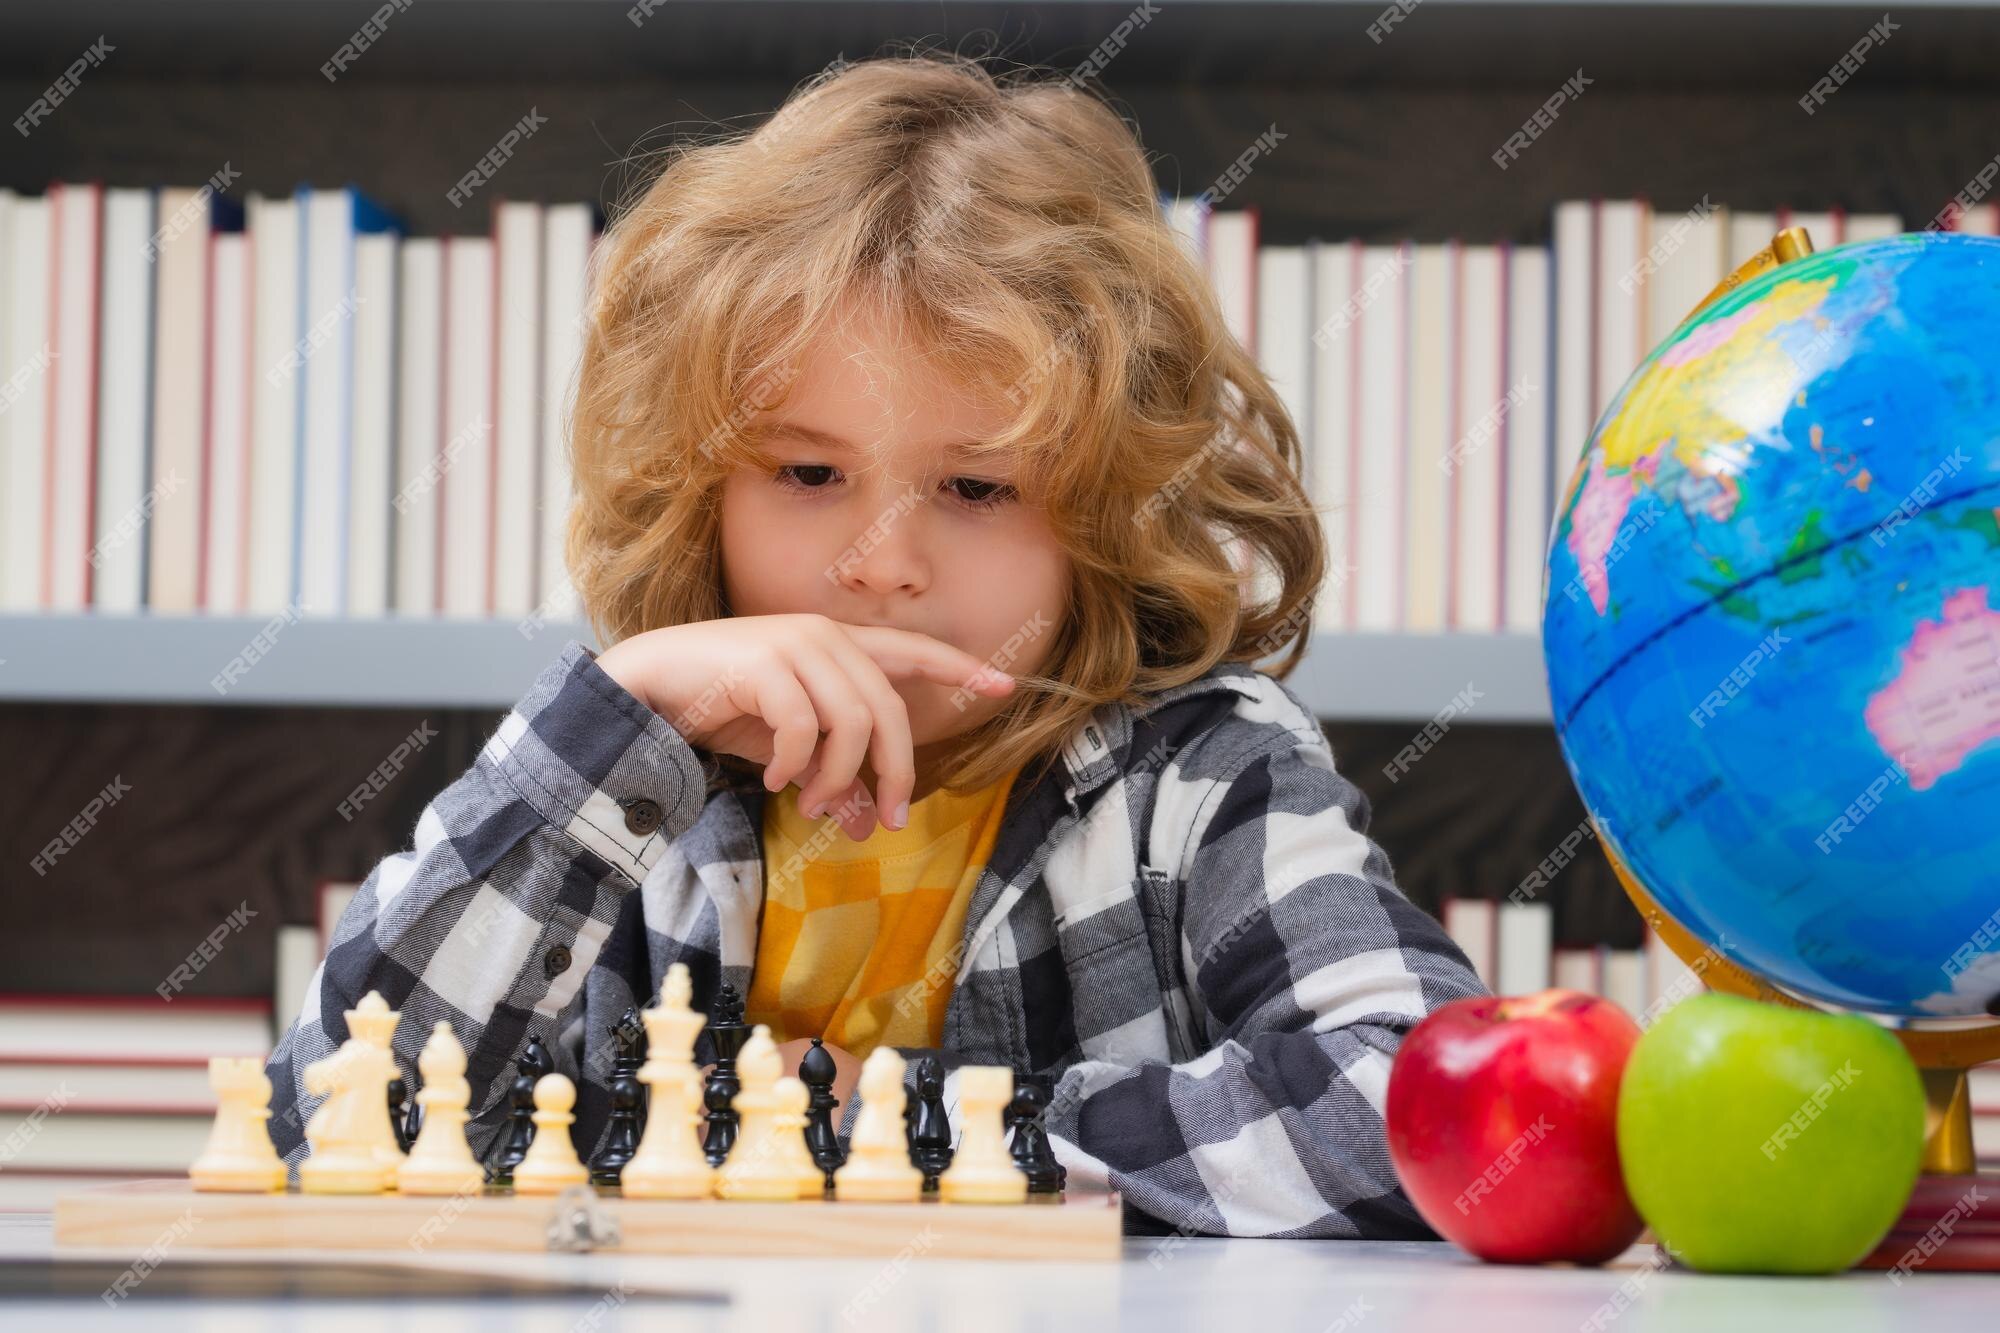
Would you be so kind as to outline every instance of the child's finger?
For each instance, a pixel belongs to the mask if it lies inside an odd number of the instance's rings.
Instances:
[[[1012,688],[1013,677],[946,642],[919,633],[868,626],[845,626],[853,640],[866,650],[886,674],[893,678],[919,677],[942,685],[963,686],[991,694],[1001,694]]]

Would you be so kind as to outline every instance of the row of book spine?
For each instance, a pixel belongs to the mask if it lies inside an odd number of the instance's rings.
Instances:
[[[394,219],[353,188],[302,188],[290,197],[252,196],[241,209],[211,186],[153,189],[59,183],[37,198],[0,193],[0,529],[0,610],[180,613],[525,617],[563,596],[562,527],[570,493],[563,415],[580,348],[598,216],[590,204],[496,203],[487,234],[406,238]]]
[[[351,186],[249,198],[241,209],[213,186],[149,189],[57,183],[42,196],[0,195],[0,612],[59,611],[517,618],[572,611],[561,552],[570,488],[565,435],[601,220],[591,204],[499,200],[485,234],[417,238]],[[1258,212],[1163,196],[1163,214],[1204,264],[1232,333],[1259,358],[1302,437],[1306,485],[1324,521],[1331,561],[1314,620],[1332,631],[1534,631],[1551,519],[1597,414],[1635,367],[1717,283],[1783,226],[1805,225],[1818,246],[1896,234],[1901,220],[1886,214],[1743,212],[1703,201],[1671,213],[1639,200],[1566,201],[1555,208],[1549,246],[1447,242],[1260,244]],[[1996,230],[1990,204],[1959,216],[1965,230]]]

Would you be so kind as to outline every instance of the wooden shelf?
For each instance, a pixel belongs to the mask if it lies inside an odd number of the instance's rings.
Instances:
[[[506,709],[518,700],[537,674],[572,637],[594,645],[594,638],[581,623],[550,622],[526,633],[514,622],[395,617],[365,620],[82,615],[0,615],[0,701]],[[1319,716],[1352,720],[1427,720],[1467,689],[1477,692],[1461,715],[1466,722],[1542,722],[1550,716],[1539,641],[1534,635],[1445,634],[1320,634],[1288,684],[1310,702]]]

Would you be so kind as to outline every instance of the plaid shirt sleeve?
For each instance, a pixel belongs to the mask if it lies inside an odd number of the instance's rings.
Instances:
[[[393,1041],[404,1078],[416,1075],[416,1057],[438,1021],[448,1022],[468,1053],[472,1147],[482,1156],[500,1129],[514,1061],[532,1032],[541,1036],[558,1068],[576,1079],[573,1056],[558,1038],[582,1006],[583,981],[608,937],[622,902],[671,843],[695,823],[705,803],[705,780],[698,756],[675,729],[608,677],[585,645],[571,640],[489,738],[471,768],[429,803],[417,823],[412,846],[377,863],[338,923],[327,956],[312,979],[301,1012],[266,1062],[273,1090],[271,1136],[293,1173],[308,1151],[302,1130],[320,1098],[305,1090],[305,1068],[336,1050],[348,1033],[343,1014],[372,989],[403,1014]]]
[[[1386,853],[1366,835],[1368,803],[1358,788],[1337,773],[1326,739],[1294,736],[1252,754],[1214,793],[1185,853],[1181,946],[1190,999],[1209,1049],[1182,1063],[1088,1059],[1063,1070],[1046,1121],[1073,1178],[1103,1180],[1164,1227],[1187,1234],[1392,1238],[1432,1236],[1401,1191],[1387,1154],[1383,1118],[1388,1070],[1403,1034],[1441,1004],[1486,991],[1470,965],[1435,920],[1409,902],[1394,883]]]

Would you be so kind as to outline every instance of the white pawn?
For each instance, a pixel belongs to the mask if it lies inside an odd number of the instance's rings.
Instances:
[[[715,1192],[722,1199],[795,1200],[798,1196],[799,1174],[778,1141],[778,1101],[776,1087],[782,1071],[781,1061],[767,1025],[758,1024],[736,1057],[740,1089],[732,1103],[740,1118],[737,1137],[717,1177]]]
[[[467,1057],[447,1022],[439,1020],[417,1060],[423,1083],[416,1100],[423,1109],[421,1128],[408,1156],[398,1167],[397,1185],[402,1194],[435,1195],[469,1193],[483,1187],[484,1171],[473,1155],[464,1132],[471,1089],[464,1075]]]
[[[514,1188],[518,1194],[556,1194],[569,1185],[588,1184],[588,1170],[580,1159],[570,1134],[576,1090],[573,1081],[558,1071],[538,1078],[533,1088],[535,1136],[520,1164],[513,1170]]]
[[[194,1190],[224,1192],[274,1192],[286,1189],[286,1169],[271,1141],[267,1127],[271,1084],[262,1067],[260,1057],[210,1057],[209,1078],[218,1099],[218,1112],[205,1148],[188,1169]]]
[[[964,1066],[958,1070],[958,1090],[962,1122],[961,1137],[950,1166],[938,1178],[940,1200],[947,1203],[1016,1203],[1026,1201],[1028,1177],[1014,1164],[1005,1146],[1005,1110],[1014,1097],[1015,1081],[1013,1070],[1004,1066]]]
[[[797,1196],[806,1199],[822,1199],[826,1186],[826,1175],[814,1160],[804,1135],[811,1092],[800,1079],[789,1075],[777,1079],[774,1091],[776,1105],[775,1142],[777,1149],[791,1167],[797,1179]]]
[[[839,1200],[918,1201],[922,1195],[923,1173],[910,1162],[903,1121],[906,1094],[903,1084],[905,1061],[893,1048],[878,1045],[864,1060],[857,1084],[862,1101],[851,1135],[847,1159],[834,1176],[835,1196]]]
[[[707,1198],[714,1189],[714,1172],[705,1159],[700,1134],[702,1123],[702,1081],[693,1057],[693,1044],[705,1023],[705,1015],[691,1010],[692,981],[685,963],[671,964],[663,980],[658,1006],[640,1011],[648,1036],[648,1058],[636,1077],[650,1088],[649,1111],[640,1142],[621,1174],[622,1195],[637,1198]]]

